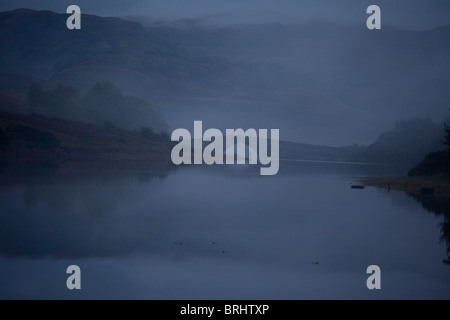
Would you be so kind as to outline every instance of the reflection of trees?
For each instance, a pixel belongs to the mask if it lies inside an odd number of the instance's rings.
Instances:
[[[165,179],[169,173],[149,172],[104,172],[102,173],[90,173],[90,175],[78,176],[69,175],[62,177],[58,177],[57,174],[49,176],[48,179],[43,178],[34,180],[35,183],[31,183],[24,186],[24,202],[29,208],[34,208],[41,203],[45,203],[49,208],[63,212],[67,212],[71,210],[81,210],[85,211],[92,216],[101,217],[105,217],[116,209],[118,205],[123,204],[137,202],[147,194],[138,194],[134,188],[133,180],[140,183],[151,184],[156,179],[159,181]],[[145,192],[147,190],[140,187],[139,191]]]
[[[444,222],[440,224],[441,230],[441,234],[440,241],[446,243],[447,247],[447,259],[443,262],[450,265],[450,198],[442,198],[409,194],[413,198],[417,201],[428,211],[433,213],[438,216],[444,215]]]
[[[24,203],[30,208],[35,208],[40,204],[44,203],[50,208],[62,212],[66,212],[72,209],[83,210],[93,216],[104,217],[115,210],[120,203],[125,203],[139,200],[139,195],[134,194],[132,190],[128,190],[132,181],[147,184],[163,180],[169,176],[170,171],[140,171],[138,166],[129,170],[117,168],[113,162],[110,170],[98,171],[88,165],[84,168],[61,167],[55,166],[50,167],[32,166],[21,168],[0,168],[0,190],[15,187],[23,188]]]
[[[0,172],[0,179],[5,177],[6,184],[0,187],[0,256],[7,257],[53,257],[58,258],[119,256],[142,250],[156,250],[156,243],[167,236],[162,221],[168,221],[161,218],[165,210],[158,210],[156,205],[167,202],[154,201],[154,191],[160,188],[162,180],[169,176],[170,172],[110,171],[57,170],[46,174],[17,171],[8,175],[4,172]]]
[[[449,265],[450,265],[450,225],[448,217],[447,216],[444,223],[441,223],[441,241],[445,241],[447,245],[447,260],[446,260],[443,262]]]

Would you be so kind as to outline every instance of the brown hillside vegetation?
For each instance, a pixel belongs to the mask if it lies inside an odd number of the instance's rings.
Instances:
[[[66,161],[97,160],[134,160],[170,162],[170,148],[168,139],[156,134],[151,137],[146,136],[139,132],[131,132],[106,123],[103,127],[72,121],[35,115],[29,115],[7,112],[0,112],[0,161],[14,164],[37,162],[45,162],[60,163]]]

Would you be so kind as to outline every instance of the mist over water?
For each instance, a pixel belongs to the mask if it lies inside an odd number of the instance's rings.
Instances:
[[[167,120],[169,130],[190,127],[195,120],[202,120],[210,128],[267,128],[280,129],[280,140],[323,145],[339,146],[355,144],[370,145],[381,133],[392,129],[397,121],[428,117],[440,124],[448,114],[450,76],[447,71],[450,60],[450,28],[444,24],[416,31],[393,27],[391,15],[399,16],[420,12],[424,15],[407,21],[438,21],[448,4],[437,1],[435,5],[403,1],[392,4],[382,2],[382,30],[369,31],[365,26],[367,6],[353,1],[339,3],[285,2],[278,3],[279,12],[290,11],[299,21],[292,21],[280,15],[273,23],[263,19],[257,22],[245,21],[226,23],[215,21],[220,15],[203,18],[201,10],[220,10],[225,4],[213,1],[204,6],[192,2],[190,11],[180,2],[175,6],[151,1],[134,3],[127,9],[117,3],[102,8],[120,11],[125,20],[84,16],[84,28],[73,34],[58,26],[65,25],[66,15],[55,15],[50,12],[34,12],[20,11],[4,14],[2,22],[7,31],[3,36],[6,49],[0,68],[7,79],[0,81],[0,92],[25,101],[30,82],[37,81],[52,89],[60,85],[75,87],[81,97],[101,82],[108,80],[123,93],[146,100],[156,112]],[[251,1],[227,3],[231,11],[246,14],[252,8],[274,13],[276,4],[268,1],[257,4]],[[151,17],[145,8],[155,6],[154,13],[167,8],[174,16],[159,20]],[[26,19],[31,13],[41,23],[40,32]],[[323,17],[314,21],[301,19],[310,10],[317,12],[307,17]],[[177,10],[196,17],[187,19],[176,18]],[[359,22],[344,18],[350,13],[357,13]],[[13,37],[20,32],[26,41],[20,43]],[[75,118],[80,121],[88,121],[93,115]],[[23,55],[30,50],[34,50],[34,58]],[[343,22],[327,17],[332,14],[336,18],[343,16]],[[135,121],[130,110],[127,115]],[[99,13],[98,9],[92,9],[92,13]]]
[[[328,298],[449,298],[450,269],[442,262],[446,255],[445,243],[440,242],[439,225],[444,219],[425,210],[418,202],[403,193],[377,189],[355,190],[350,188],[356,176],[389,173],[391,169],[356,165],[296,162],[286,165],[277,177],[260,177],[257,171],[240,166],[184,167],[171,173],[143,172],[105,172],[92,175],[77,171],[72,173],[86,178],[58,178],[58,174],[31,180],[16,180],[13,186],[0,192],[2,204],[0,241],[2,298],[127,298],[164,299],[281,299]],[[65,266],[77,264],[83,269],[83,291],[73,294],[63,287]],[[372,293],[365,286],[367,266],[377,263],[382,269],[383,289]],[[46,286],[39,286],[45,277]],[[12,182],[17,173],[9,176]]]
[[[0,299],[269,299],[450,299],[450,204],[448,200],[448,152],[443,149],[450,144],[449,112],[450,92],[450,2],[446,0],[378,0],[382,17],[380,31],[366,28],[368,0],[317,1],[271,0],[185,0],[76,1],[81,8],[81,29],[67,28],[66,3],[51,1],[16,0],[0,3]],[[276,136],[268,153],[250,137],[226,145],[224,158],[245,160],[243,165],[206,165],[218,151],[210,146],[237,128]],[[400,182],[408,172],[435,176],[410,178],[401,191],[371,187],[361,186],[360,177],[396,177]],[[82,290],[68,291],[66,267],[74,264],[82,269]],[[366,268],[375,264],[381,268],[382,290],[368,290]],[[274,175],[263,176],[260,165],[270,158]],[[418,193],[433,193],[437,196],[413,195],[407,190],[410,182]],[[179,158],[193,151],[194,165]],[[217,129],[210,140],[202,134],[208,129]],[[257,165],[248,164],[257,155]],[[174,130],[181,129],[178,142]]]

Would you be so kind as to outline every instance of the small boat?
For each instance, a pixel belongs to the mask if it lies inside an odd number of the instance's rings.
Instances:
[[[363,185],[352,185],[351,188],[354,189],[365,189],[365,186]]]

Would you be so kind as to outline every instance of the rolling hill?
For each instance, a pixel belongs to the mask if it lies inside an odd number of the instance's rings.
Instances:
[[[61,164],[67,162],[86,162],[101,161],[105,164],[114,161],[127,163],[142,162],[148,165],[154,162],[164,163],[167,167],[171,164],[169,140],[165,137],[157,135],[150,138],[141,134],[114,127],[104,127],[67,120],[46,117],[39,115],[30,115],[8,112],[0,112],[0,164],[17,166],[35,164]]]
[[[360,26],[350,26],[327,23],[314,23],[299,25],[283,25],[279,24],[204,26],[150,24],[145,27],[138,23],[116,18],[107,18],[83,15],[82,31],[70,31],[65,28],[66,14],[22,9],[0,13],[0,72],[41,79],[51,87],[61,84],[75,86],[83,93],[98,81],[110,80],[127,94],[146,99],[166,117],[172,129],[191,126],[194,120],[203,120],[208,127],[224,128],[279,128],[283,140],[335,146],[372,143],[380,133],[393,127],[396,120],[430,116],[439,121],[445,116],[450,95],[450,73],[450,26],[427,31],[408,31],[385,27],[379,32],[371,32]],[[1,80],[0,89],[8,86]]]

